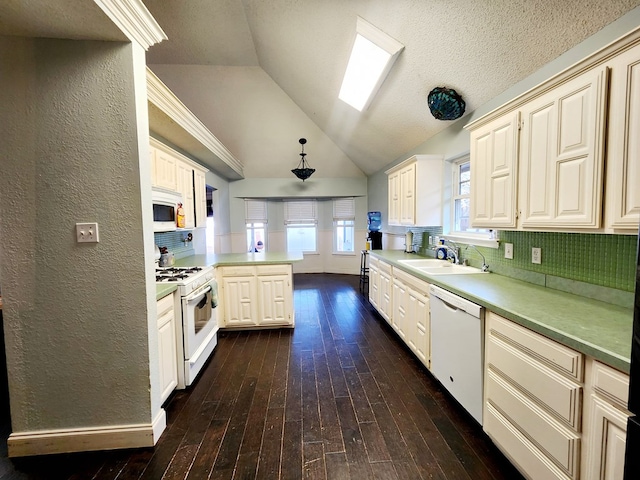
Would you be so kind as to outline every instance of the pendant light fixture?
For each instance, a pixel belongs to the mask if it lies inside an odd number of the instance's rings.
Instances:
[[[304,146],[307,141],[305,138],[302,138],[298,141],[301,145],[302,150],[300,154],[301,158],[300,162],[297,168],[291,170],[296,176],[303,181],[309,178],[315,171],[315,169],[309,167],[309,165],[306,161],[305,157],[307,153],[304,153]]]

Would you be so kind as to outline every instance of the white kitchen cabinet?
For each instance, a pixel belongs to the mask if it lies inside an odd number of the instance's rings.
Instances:
[[[194,171],[194,192],[195,214],[195,227],[199,228],[202,227],[206,227],[207,208],[206,203],[207,199],[206,188],[206,171],[195,168]]]
[[[583,355],[501,317],[492,312],[486,312],[486,318],[484,412],[483,428],[496,444],[525,476],[532,479],[567,478],[579,479],[582,406],[582,385],[584,366]]]
[[[157,312],[158,346],[160,367],[161,391],[161,403],[165,401],[177,386],[178,374],[177,370],[178,366],[176,336],[175,298],[173,292],[157,301]]]
[[[292,270],[290,264],[279,264],[275,265],[264,265],[224,266],[218,268],[218,282],[222,287],[222,307],[224,317],[221,323],[221,328],[250,328],[276,326],[292,327],[294,323]]]
[[[151,157],[152,186],[164,188],[173,191],[177,191],[177,183],[176,158],[164,149],[166,148],[161,148],[161,144],[152,138],[150,139],[151,145],[150,151]]]
[[[389,212],[388,225],[414,226],[442,226],[442,194],[443,172],[443,157],[438,155],[415,155],[385,172],[388,176],[388,208]]]
[[[591,359],[587,363],[585,389],[586,396],[585,405],[584,435],[585,435],[582,475],[583,480],[623,480],[627,420],[630,414],[627,410],[629,381],[628,375]]]
[[[379,306],[380,293],[379,288],[380,277],[379,270],[379,260],[376,258],[370,255],[369,262],[369,290],[368,294],[369,300],[372,306],[378,310]]]
[[[516,228],[517,216],[517,194],[519,134],[519,112],[512,112],[495,119],[470,133],[471,190],[470,213],[471,224],[475,228]]]
[[[379,289],[378,310],[379,312],[384,319],[391,324],[392,322],[393,310],[392,312],[393,304],[393,292],[392,269],[391,265],[379,259],[378,267],[379,275],[378,291]]]
[[[393,305],[392,326],[407,345],[425,366],[430,367],[430,319],[429,296],[429,284],[414,276],[398,269],[393,269]]]
[[[522,228],[551,228],[564,227],[584,229],[601,227],[603,185],[604,177],[604,154],[606,119],[607,77],[606,67],[602,66],[590,70],[558,86],[524,105],[521,110],[522,119],[520,159],[521,169]]]
[[[183,208],[185,217],[185,223],[183,228],[193,229],[195,226],[195,209],[194,198],[193,167],[184,161],[176,160],[177,191],[182,195]]]
[[[637,234],[640,217],[640,138],[637,134],[640,130],[640,44],[612,59],[608,66],[611,68],[607,151],[607,186],[606,191],[607,217],[607,227],[611,229],[629,230]]]

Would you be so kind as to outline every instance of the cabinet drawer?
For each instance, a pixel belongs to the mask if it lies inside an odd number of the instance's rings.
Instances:
[[[513,425],[526,434],[529,439],[569,475],[574,478],[577,473],[579,462],[580,435],[563,426],[551,417],[533,402],[493,371],[489,369],[486,381],[486,390],[487,402],[501,412]]]
[[[629,376],[612,368],[593,360],[591,376],[591,380],[594,390],[618,406],[625,410],[627,409],[628,402]]]
[[[383,272],[389,274],[387,275],[391,275],[392,270],[392,266],[389,264],[382,261],[379,261],[379,263],[378,268],[381,273]]]
[[[395,278],[399,279],[406,284],[418,292],[423,294],[428,297],[429,294],[429,284],[421,279],[418,278],[413,275],[398,269],[394,269],[393,274]]]
[[[250,266],[226,266],[221,268],[221,273],[223,277],[238,276],[253,276],[255,273],[255,269],[252,265]]]
[[[260,265],[256,267],[258,275],[288,275],[291,271],[291,265],[287,264],[279,264],[275,265]]]
[[[583,379],[584,358],[582,354],[560,344],[521,326],[492,312],[487,312],[487,326],[490,333],[499,337],[554,369],[573,378],[580,383]]]
[[[172,293],[168,295],[157,301],[157,316],[160,317],[169,311],[174,309],[174,294]]]
[[[522,472],[526,472],[528,478],[535,480],[561,479],[566,480],[571,478],[560,469],[500,413],[490,404],[485,407],[484,422],[484,428],[487,433],[520,470]]]
[[[493,368],[501,373],[533,399],[563,420],[577,432],[580,428],[582,387],[552,370],[548,367],[503,341],[490,334],[487,344],[487,368]]]

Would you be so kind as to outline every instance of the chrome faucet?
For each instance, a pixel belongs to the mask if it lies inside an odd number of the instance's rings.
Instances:
[[[475,245],[471,244],[470,244],[465,248],[465,252],[469,247],[473,247],[473,248],[482,258],[483,264],[482,262],[481,271],[486,273],[489,269],[489,265],[486,263],[486,259],[483,254],[479,251]]]

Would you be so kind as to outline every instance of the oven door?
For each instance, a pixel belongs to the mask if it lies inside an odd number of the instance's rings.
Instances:
[[[212,352],[217,340],[216,334],[218,329],[216,316],[217,298],[217,282],[213,279],[182,299],[182,325],[185,371],[185,385],[190,385],[197,374]]]

